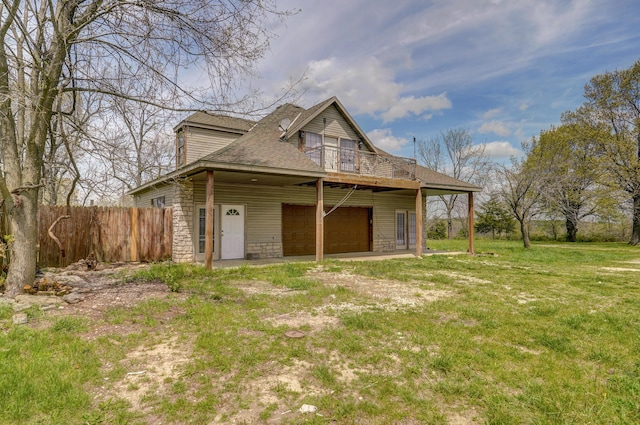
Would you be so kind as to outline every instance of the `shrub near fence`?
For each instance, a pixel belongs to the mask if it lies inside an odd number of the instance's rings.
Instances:
[[[60,220],[52,230],[63,246],[65,253],[64,257],[55,241],[48,235],[48,229],[59,217],[68,214],[65,206],[41,206],[39,210],[39,266],[44,267],[63,267],[87,257],[91,252],[99,262],[157,261],[171,258],[172,232],[172,210],[168,208],[128,208],[106,207],[71,207],[70,218]]]

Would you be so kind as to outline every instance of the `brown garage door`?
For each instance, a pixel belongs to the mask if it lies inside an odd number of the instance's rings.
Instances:
[[[311,206],[289,205],[282,204],[282,227],[283,253],[286,256],[301,255],[311,255],[315,254],[315,207]]]
[[[328,254],[334,253],[361,252],[371,251],[371,209],[364,207],[342,207],[334,211],[329,215],[325,217],[324,230],[324,252]],[[298,255],[315,255],[315,206],[282,205],[283,252],[285,256]]]

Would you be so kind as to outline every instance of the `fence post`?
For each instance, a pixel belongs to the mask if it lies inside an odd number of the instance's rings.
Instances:
[[[134,262],[138,261],[138,233],[139,235],[138,223],[139,211],[137,207],[131,208],[131,245],[130,243],[131,251],[131,261]]]

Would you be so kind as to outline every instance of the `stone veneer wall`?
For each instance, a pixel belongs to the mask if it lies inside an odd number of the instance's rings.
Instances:
[[[257,242],[253,243],[247,243],[247,259],[272,258],[278,258],[283,257],[283,251],[281,242]]]
[[[186,179],[174,184],[173,226],[172,260],[176,262],[190,262],[194,261],[193,222],[194,205],[193,194],[193,183],[190,179]]]
[[[373,239],[373,247],[372,251],[377,252],[394,252],[396,249],[396,241],[391,239],[383,238]]]

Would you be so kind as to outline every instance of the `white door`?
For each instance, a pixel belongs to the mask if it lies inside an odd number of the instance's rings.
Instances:
[[[245,254],[244,228],[245,218],[245,207],[242,205],[221,205],[221,232],[220,236],[221,242],[221,259],[237,259],[244,258]]]

